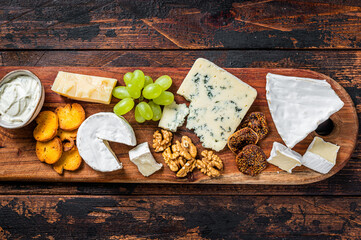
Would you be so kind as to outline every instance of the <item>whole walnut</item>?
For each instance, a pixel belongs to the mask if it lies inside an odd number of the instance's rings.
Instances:
[[[221,159],[216,155],[215,155],[213,151],[204,150],[201,154],[204,157],[200,160],[197,160],[196,165],[197,168],[204,174],[210,177],[217,177],[221,175],[220,171],[223,170],[223,163]]]
[[[173,134],[169,131],[163,129],[162,128],[160,132],[157,130],[153,135],[153,147],[156,153],[157,152],[161,152],[163,151],[171,145],[172,137],[173,139]]]

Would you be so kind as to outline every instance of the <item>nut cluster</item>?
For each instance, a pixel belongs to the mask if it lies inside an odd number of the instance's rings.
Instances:
[[[187,161],[183,166],[177,173],[176,176],[180,178],[185,177],[186,177],[188,173],[193,171],[196,165],[196,160],[194,159],[190,159],[192,160]]]
[[[186,136],[182,136],[181,142],[178,141],[174,144],[166,149],[162,154],[163,157],[166,163],[169,167],[172,172],[177,172],[177,177],[184,177],[190,172],[194,170],[195,164],[195,158],[197,155],[197,150],[195,146],[192,142],[190,138]]]
[[[176,172],[176,176],[180,178],[185,177],[197,167],[202,173],[210,177],[217,177],[221,175],[220,171],[223,170],[223,163],[221,159],[211,151],[204,150],[201,154],[204,157],[200,160],[196,160],[197,154],[197,149],[188,136],[182,136],[181,141],[176,141],[172,146],[171,143],[173,136],[171,132],[162,129],[161,132],[156,131],[153,136],[153,147],[157,153],[162,151],[163,159],[170,169],[171,171]]]
[[[196,165],[197,168],[204,174],[210,177],[217,177],[221,175],[220,171],[223,170],[223,163],[221,159],[216,155],[215,155],[213,151],[204,150],[201,154],[204,157],[200,160],[197,160]]]
[[[173,134],[169,131],[161,129],[161,132],[158,131],[154,132],[153,137],[153,147],[155,150],[155,152],[161,152],[163,151],[171,145],[172,137],[173,139]]]

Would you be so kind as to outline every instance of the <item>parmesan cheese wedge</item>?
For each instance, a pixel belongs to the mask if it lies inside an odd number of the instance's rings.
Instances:
[[[269,108],[274,122],[278,132],[285,143],[289,148],[293,148],[298,143],[303,140],[306,136],[317,128],[319,124],[327,120],[333,114],[341,109],[344,104],[331,87],[331,85],[324,80],[319,80],[307,78],[293,77],[279,75],[268,73],[266,77],[267,78],[266,91],[266,96]]]
[[[129,151],[129,157],[131,162],[132,162],[137,166],[139,171],[143,176],[147,177],[151,175],[162,168],[163,165],[161,163],[157,163],[150,151],[149,147],[148,142],[145,142],[141,144]]]
[[[300,166],[301,166],[301,162],[302,156],[298,153],[277,142],[274,142],[273,145],[270,156],[266,161],[274,165],[275,165],[281,169],[290,173],[292,173],[292,171],[295,167]]]
[[[100,77],[80,74],[59,71],[51,89],[52,91],[56,92],[61,95],[74,99],[81,101],[95,102],[98,103],[109,104],[111,100],[112,95],[112,91],[116,84],[118,80],[111,78]]]
[[[129,123],[122,117],[118,117],[116,114],[108,112],[101,112],[93,115],[87,118],[80,126],[77,133],[77,145],[80,155],[89,166],[98,171],[107,172],[118,170],[122,168],[122,163],[118,161],[118,159],[110,147],[108,141],[120,143],[132,146],[136,146],[136,140],[134,132]]]
[[[302,159],[302,164],[307,167],[320,173],[325,174],[329,172],[333,167],[336,163],[337,154],[339,150],[340,146],[324,141],[321,137],[315,137],[309,146],[307,150]]]

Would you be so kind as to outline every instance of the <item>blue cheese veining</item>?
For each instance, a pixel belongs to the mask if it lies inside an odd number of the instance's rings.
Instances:
[[[189,109],[187,108],[186,104],[179,104],[179,105],[174,101],[173,103],[164,107],[162,117],[159,122],[159,127],[166,129],[170,131],[175,132],[179,126],[183,125],[185,118],[188,114],[189,113]]]
[[[191,102],[189,106],[189,114],[187,120],[187,129],[193,129],[201,141],[204,147],[219,151],[223,149],[226,145],[228,137],[234,132],[240,123],[255,99],[257,95],[257,91],[253,88],[236,77],[213,63],[203,58],[198,58],[181,85],[177,92]]]
[[[29,120],[33,113],[41,96],[41,87],[39,83],[33,78],[29,76],[21,75],[13,79],[11,79],[4,83],[0,87],[0,120],[9,124],[19,123],[23,123]]]

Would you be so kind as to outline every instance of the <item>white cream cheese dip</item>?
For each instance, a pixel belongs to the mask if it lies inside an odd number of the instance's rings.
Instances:
[[[0,120],[9,124],[14,124],[23,123],[29,120],[34,112],[37,105],[41,96],[41,86],[37,80],[30,76],[20,75],[16,77],[8,80],[0,85]]]

